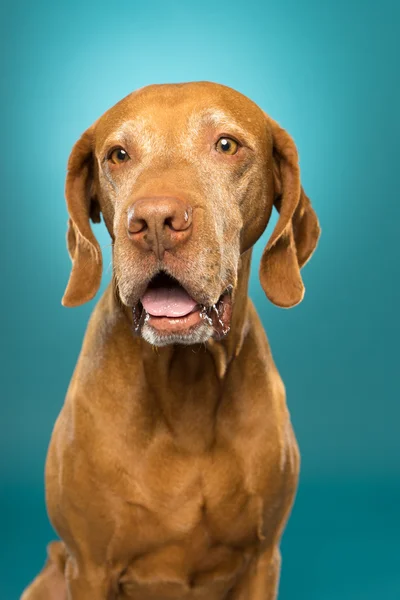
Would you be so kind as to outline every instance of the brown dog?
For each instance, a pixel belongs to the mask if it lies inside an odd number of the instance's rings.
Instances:
[[[75,144],[68,165],[66,192],[69,215],[68,246],[74,267],[62,303],[73,307],[93,298],[98,289],[102,270],[101,252],[88,221],[100,221],[100,211],[113,241],[113,281],[94,310],[64,406],[54,428],[46,468],[47,503],[50,520],[63,541],[51,544],[48,564],[23,596],[23,600],[120,600],[275,600],[280,570],[279,543],[296,491],[299,465],[298,451],[285,402],[285,392],[259,319],[247,295],[251,248],[265,229],[274,204],[281,215],[261,259],[260,280],[267,297],[278,306],[289,307],[301,302],[304,291],[300,270],[315,249],[319,234],[318,220],[300,184],[297,152],[291,137],[246,97],[224,86],[203,82],[146,87],[128,96],[103,115]]]

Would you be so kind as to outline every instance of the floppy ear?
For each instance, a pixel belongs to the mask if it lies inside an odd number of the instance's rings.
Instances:
[[[278,221],[265,249],[262,256],[260,266],[260,281],[266,296],[277,306],[288,308],[300,303],[304,295],[304,287],[300,273],[300,269],[308,260],[316,247],[320,233],[320,229],[317,217],[308,198],[301,187],[297,150],[293,141],[287,132],[268,116],[267,118],[272,128],[275,193],[275,199],[274,204],[280,214]]]
[[[90,224],[90,219],[94,222],[100,222],[100,211],[98,202],[95,195],[93,183],[93,134],[94,126],[91,126],[75,144],[69,157],[65,190],[67,206],[69,214],[67,237],[67,246],[72,262],[72,268],[68,284],[62,299],[62,305],[69,307],[77,306],[93,298],[97,292],[100,285],[102,270],[102,259],[100,246],[93,234]]]

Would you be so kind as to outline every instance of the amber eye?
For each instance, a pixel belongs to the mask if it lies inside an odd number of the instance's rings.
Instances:
[[[224,154],[230,155],[234,155],[238,151],[239,145],[234,139],[226,137],[221,137],[218,141],[216,145],[216,150]]]
[[[117,147],[111,152],[108,158],[108,160],[115,164],[120,164],[126,162],[130,158],[127,152],[121,147]]]

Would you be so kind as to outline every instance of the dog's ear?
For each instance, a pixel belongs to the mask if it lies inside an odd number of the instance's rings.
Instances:
[[[69,280],[62,301],[63,305],[69,307],[77,306],[92,299],[98,291],[100,285],[102,272],[102,259],[100,247],[92,231],[90,224],[90,219],[94,222],[100,222],[100,207],[95,195],[93,178],[94,164],[93,150],[94,136],[94,126],[91,126],[75,144],[69,157],[65,190],[66,199],[69,216],[67,236],[67,246],[72,262],[72,268]]]
[[[278,221],[263,253],[260,265],[260,281],[266,296],[277,306],[288,308],[300,303],[304,295],[304,287],[300,273],[300,269],[308,260],[316,247],[320,233],[320,229],[317,217],[308,198],[301,187],[297,150],[293,141],[287,132],[268,116],[267,118],[272,131],[273,143],[273,163],[275,194],[274,204],[280,215]]]

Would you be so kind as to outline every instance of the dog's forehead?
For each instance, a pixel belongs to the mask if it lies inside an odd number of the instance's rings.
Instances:
[[[195,133],[203,126],[226,129],[225,133],[239,133],[258,139],[268,135],[265,116],[261,109],[247,97],[232,89],[221,85],[207,82],[194,82],[185,84],[169,84],[148,86],[130,94],[106,112],[97,122],[96,131],[97,142],[101,145],[112,133],[123,132],[127,127],[133,131],[142,132],[147,129],[164,135],[182,133]]]

